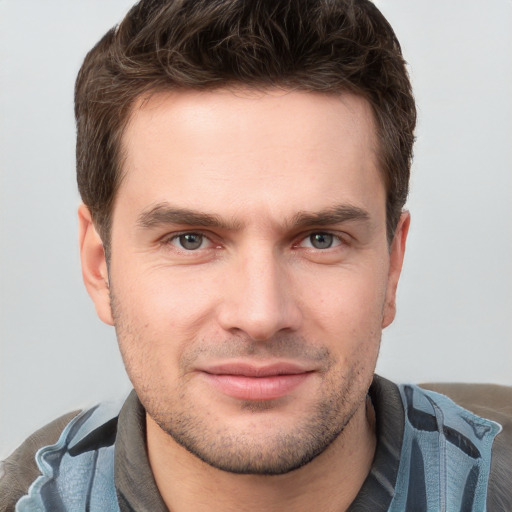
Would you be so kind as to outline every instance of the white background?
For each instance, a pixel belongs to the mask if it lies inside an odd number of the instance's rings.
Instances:
[[[512,0],[382,0],[377,3],[396,30],[409,64],[419,110],[419,122],[409,206],[412,223],[395,324],[385,332],[378,372],[397,381],[479,381],[512,385]],[[132,0],[0,0],[0,458],[5,456],[38,427],[65,412],[126,393],[130,387],[122,366],[113,329],[100,323],[82,285],[76,239],[76,210],[79,200],[75,185],[73,97],[74,80],[84,55],[109,27],[120,21]]]

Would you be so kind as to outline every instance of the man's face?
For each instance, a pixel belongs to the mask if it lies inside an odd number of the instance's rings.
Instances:
[[[301,92],[220,91],[161,93],[137,104],[124,136],[124,175],[113,210],[109,283],[113,309],[104,297],[95,299],[101,318],[115,324],[121,351],[129,375],[149,417],[174,440],[216,468],[243,473],[283,473],[299,467],[323,451],[340,433],[364,401],[375,368],[382,328],[393,320],[394,297],[404,246],[395,240],[390,253],[386,238],[385,193],[382,177],[376,166],[376,139],[371,109],[365,101],[350,95],[332,96]]]

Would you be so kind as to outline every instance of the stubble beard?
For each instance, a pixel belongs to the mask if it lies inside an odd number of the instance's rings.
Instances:
[[[111,293],[111,299],[116,331],[126,369],[141,402],[148,414],[169,437],[199,459],[217,469],[236,474],[269,475],[280,475],[296,470],[310,462],[323,452],[336,440],[343,442],[343,432],[358,409],[365,401],[373,370],[369,372],[361,366],[346,368],[346,374],[334,373],[335,362],[326,348],[313,348],[304,340],[288,335],[260,345],[238,338],[220,343],[205,343],[207,347],[214,347],[217,356],[220,345],[223,355],[252,356],[256,355],[290,357],[299,354],[322,360],[324,369],[320,389],[327,390],[291,427],[285,428],[272,424],[269,431],[255,436],[249,427],[244,430],[236,430],[227,425],[228,420],[217,422],[210,411],[197,405],[187,394],[190,389],[187,379],[182,379],[177,392],[170,393],[163,380],[154,377],[153,371],[156,357],[147,350],[152,344],[150,340],[126,321],[126,317]],[[275,400],[259,401],[241,401],[239,405],[241,412],[252,415],[251,421],[268,423],[264,415],[271,414],[279,405]],[[196,354],[209,349],[198,343]],[[147,375],[152,375],[153,381],[148,380]],[[194,359],[194,353],[187,359]]]
[[[265,434],[261,432],[256,436],[248,429],[244,431],[235,431],[227,425],[213,427],[208,415],[204,415],[192,406],[187,408],[178,408],[153,396],[140,397],[148,413],[159,426],[166,433],[177,443],[204,462],[215,468],[235,474],[274,475],[289,473],[307,464],[323,452],[341,435],[357,409],[357,405],[351,409],[341,393],[336,393],[315,406],[306,419],[300,418],[293,427],[285,430],[276,425]],[[271,413],[275,406],[272,401],[256,402],[240,402],[240,409],[251,414],[255,422],[261,421],[265,422],[264,414]],[[182,395],[181,400],[187,400]]]

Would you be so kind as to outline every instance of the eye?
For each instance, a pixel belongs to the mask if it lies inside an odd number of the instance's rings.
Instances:
[[[312,246],[317,249],[326,249],[331,247],[333,243],[334,239],[333,235],[328,233],[315,233],[309,236],[309,238]]]
[[[323,232],[315,232],[306,237],[300,244],[300,246],[308,248],[313,248],[319,250],[323,250],[338,246],[341,244],[340,238],[331,233]]]
[[[178,246],[181,249],[188,251],[193,251],[201,248],[207,243],[207,239],[202,234],[196,233],[183,233],[172,238],[171,243]]]

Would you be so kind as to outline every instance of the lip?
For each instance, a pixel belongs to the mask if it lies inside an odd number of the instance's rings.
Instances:
[[[207,367],[201,370],[204,377],[210,384],[224,394],[237,399],[244,400],[260,401],[277,399],[289,394],[313,374],[311,370],[293,363],[277,363],[259,366],[245,363],[229,363]]]

